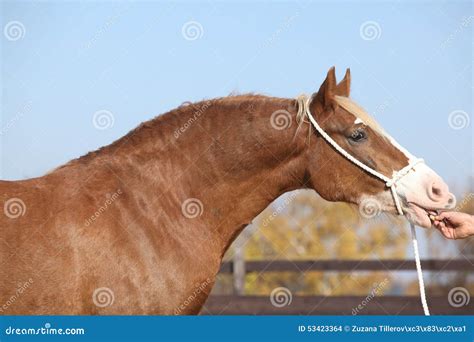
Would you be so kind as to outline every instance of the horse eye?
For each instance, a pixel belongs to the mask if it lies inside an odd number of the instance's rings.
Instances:
[[[365,131],[364,131],[360,129],[356,129],[356,130],[352,132],[349,138],[351,140],[354,142],[360,142],[366,139],[367,136],[366,135]]]

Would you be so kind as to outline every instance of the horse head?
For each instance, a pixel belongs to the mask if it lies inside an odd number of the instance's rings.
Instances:
[[[452,209],[455,205],[455,198],[442,178],[423,162],[418,163],[417,159],[400,145],[360,106],[349,97],[351,80],[349,68],[340,84],[336,82],[335,69],[331,67],[318,92],[312,95],[307,104],[307,110],[323,131],[323,133],[313,130],[315,137],[309,140],[307,171],[309,184],[324,198],[331,201],[342,201],[359,205],[364,210],[404,214],[410,222],[423,227],[431,227],[431,222],[429,216],[440,210]],[[351,157],[381,176],[377,177],[351,161]],[[332,139],[340,148],[339,150],[327,141]],[[391,191],[389,182],[397,178]],[[405,169],[403,176],[397,172]],[[323,137],[324,132],[328,134],[327,138]],[[344,152],[351,156],[344,156]]]

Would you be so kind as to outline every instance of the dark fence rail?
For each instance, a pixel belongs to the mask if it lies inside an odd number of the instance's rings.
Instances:
[[[295,271],[296,272],[319,271],[397,271],[416,270],[415,260],[410,260],[388,259],[384,260],[305,260],[291,261],[285,260],[263,261],[245,261],[245,273],[254,272]],[[428,259],[421,262],[423,270],[436,271],[474,271],[474,259],[470,260],[466,259],[462,260],[452,259],[454,260],[446,260]],[[224,262],[221,267],[220,273],[233,273],[234,269],[234,262]]]
[[[287,271],[300,272],[321,271],[344,272],[375,271],[416,271],[415,260],[397,260],[393,259],[379,260],[306,260],[291,261],[287,260],[259,261],[244,261],[241,253],[237,253],[233,261],[223,263],[220,272],[233,275],[234,285],[234,295],[214,295],[209,297],[201,314],[222,315],[237,314],[282,315],[349,315],[356,314],[369,315],[373,314],[384,315],[414,315],[423,314],[419,296],[373,296],[369,298],[362,296],[292,296],[291,301],[286,305],[279,307],[272,305],[269,296],[259,296],[243,295],[243,286],[246,274],[254,272],[278,272]],[[465,315],[474,313],[474,299],[470,298],[465,305],[458,306],[450,304],[447,294],[443,296],[430,296],[428,292],[428,301],[433,315]],[[474,259],[459,259],[446,260],[428,259],[421,261],[423,270],[442,272],[452,271],[461,272],[474,272]],[[363,308],[357,310],[358,306]]]
[[[270,301],[269,296],[234,296],[211,296],[206,303],[200,315],[316,315],[351,315],[355,314],[362,315],[424,315],[419,296],[376,296],[367,303],[367,297],[353,296],[333,296],[329,297],[319,296],[294,296],[289,304],[282,307],[275,307]],[[473,298],[467,305],[456,307],[449,304],[447,296],[434,296],[427,299],[432,315],[472,315],[474,311],[474,302]],[[356,310],[360,304],[362,309]]]

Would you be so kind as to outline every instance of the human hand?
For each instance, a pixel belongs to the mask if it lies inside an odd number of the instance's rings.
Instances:
[[[442,234],[445,238],[450,239],[462,239],[472,235],[474,235],[474,216],[465,213],[457,212],[443,212],[434,218],[433,224]]]

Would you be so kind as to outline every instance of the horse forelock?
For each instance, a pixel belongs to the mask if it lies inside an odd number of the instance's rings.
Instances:
[[[335,96],[336,103],[347,111],[352,114],[358,119],[362,120],[362,122],[371,128],[382,136],[386,136],[386,132],[384,130],[376,120],[363,108],[354,101],[348,97],[339,96]]]

